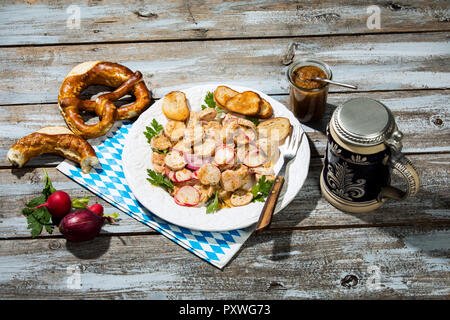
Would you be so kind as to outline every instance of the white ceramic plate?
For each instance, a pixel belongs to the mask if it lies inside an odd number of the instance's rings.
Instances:
[[[168,121],[162,112],[161,106],[162,98],[141,114],[132,126],[126,139],[122,156],[123,170],[129,186],[137,200],[150,211],[161,218],[171,223],[194,230],[213,231],[220,231],[233,230],[247,227],[257,222],[264,203],[260,202],[250,204],[242,207],[226,208],[214,213],[206,214],[206,207],[185,207],[177,205],[172,197],[162,189],[151,185],[147,180],[147,169],[152,169],[152,150],[143,133],[154,118],[164,126]],[[275,212],[276,213],[286,207],[294,198],[301,188],[307,176],[310,159],[310,152],[308,140],[304,135],[296,158],[289,164],[287,169],[288,175],[279,197]],[[249,88],[225,84],[210,84],[198,86],[183,90],[190,105],[190,109],[194,111],[200,111],[206,94],[215,90],[218,85],[225,85],[239,92],[250,90],[256,92],[273,106],[274,117],[280,116],[289,118],[292,125],[303,131],[299,122],[289,110],[283,105],[260,91]],[[276,173],[280,170],[283,162],[282,156],[274,167]]]

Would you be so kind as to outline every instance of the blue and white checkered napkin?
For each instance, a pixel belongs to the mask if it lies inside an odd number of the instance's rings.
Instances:
[[[219,268],[223,268],[231,259],[251,234],[254,227],[222,232],[214,232],[191,230],[167,222],[159,218],[142,206],[134,197],[126,181],[122,168],[122,153],[125,137],[132,125],[130,121],[116,122],[116,124],[104,138],[90,141],[94,148],[101,164],[94,168],[87,174],[82,173],[80,168],[71,161],[66,160],[58,165],[57,169],[111,204],[140,222],[159,232],[176,243]]]

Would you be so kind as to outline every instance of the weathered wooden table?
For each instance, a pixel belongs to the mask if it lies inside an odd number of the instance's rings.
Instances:
[[[408,298],[448,298],[450,293],[450,113],[449,98],[450,76],[450,14],[448,0],[383,2],[348,1],[257,1],[222,2],[184,1],[157,2],[129,1],[72,1],[5,0],[0,6],[0,166],[0,298],[115,298],[197,299]],[[13,169],[5,159],[7,150],[15,140],[44,126],[64,124],[56,103],[59,87],[67,72],[78,63],[91,60],[115,61],[142,72],[156,99],[173,90],[210,82],[225,81],[261,90],[288,105],[287,64],[298,57],[316,57],[331,64],[335,79],[359,85],[357,92],[332,86],[326,117],[318,123],[305,125],[312,151],[310,170],[307,180],[294,201],[274,218],[270,229],[260,235],[253,235],[222,272],[152,230],[123,214],[119,225],[107,225],[96,240],[76,245],[68,243],[57,231],[32,239],[21,210],[28,201],[40,193],[43,183],[42,167],[46,167],[55,187],[77,197],[87,196],[105,205],[109,214],[117,210],[93,195],[54,168],[62,159],[53,155],[35,158],[23,169]],[[326,142],[324,129],[335,107],[347,99],[363,96],[378,99],[391,108],[404,137],[404,151],[420,170],[422,182],[419,194],[405,202],[391,202],[370,214],[349,214],[336,210],[320,196],[319,178]],[[78,269],[82,287],[72,288],[69,279]]]

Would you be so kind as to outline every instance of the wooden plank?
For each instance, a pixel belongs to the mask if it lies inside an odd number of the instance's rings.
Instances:
[[[227,2],[217,1],[160,1],[147,4],[136,1],[129,1],[125,6],[122,1],[115,0],[95,2],[91,1],[79,1],[75,4],[69,0],[54,2],[29,0],[25,1],[9,0],[3,2],[0,11],[0,37],[3,45],[56,44],[73,43],[197,39],[301,36],[338,34],[403,32],[449,30],[449,13],[448,4],[445,0],[433,1],[409,1],[405,4],[391,2],[371,3],[347,0],[338,2],[326,1],[254,1]],[[367,8],[375,3],[380,11],[380,29],[371,29],[367,28],[367,19],[374,13]],[[75,17],[79,12],[79,27],[77,27]]]
[[[319,122],[303,125],[304,130],[308,133],[309,141],[314,144],[312,151],[313,156],[324,155],[326,140],[324,132],[333,112],[336,107],[349,99],[363,96],[379,100],[387,105],[394,113],[398,126],[404,134],[404,153],[434,152],[450,152],[450,111],[448,107],[449,91],[431,90],[426,91],[382,92],[335,94],[329,94],[329,107],[323,119]],[[6,156],[7,151],[16,140],[41,128],[48,125],[65,125],[56,104],[35,105],[12,105],[0,106],[0,166],[9,166]],[[55,165],[61,161],[61,157],[51,156],[44,156],[33,159],[27,166]],[[285,105],[289,105],[288,95],[278,95],[272,97]]]
[[[141,43],[83,45],[72,46],[24,47],[3,48],[0,52],[0,59],[3,63],[0,69],[0,104],[50,103],[56,102],[61,83],[69,70],[80,62],[100,59],[119,62],[133,69],[142,71],[146,82],[152,90],[155,97],[161,97],[170,91],[207,83],[226,82],[258,89],[268,94],[286,94],[290,90],[285,74],[287,68],[283,62],[288,54],[288,48],[294,43],[299,44],[294,51],[296,58],[308,57],[312,56],[331,64],[334,79],[358,85],[360,91],[444,88],[450,88],[450,58],[448,33],[440,33],[375,35],[254,40],[230,40],[222,41]],[[334,86],[329,89],[333,92],[341,92],[349,89]]]
[[[317,158],[312,159],[308,178],[296,198],[281,212],[274,216],[271,229],[316,228],[363,226],[412,225],[433,224],[450,225],[450,194],[448,184],[450,177],[450,154],[433,155],[411,155],[411,159],[418,168],[422,179],[420,191],[416,196],[406,201],[389,201],[381,208],[374,212],[361,214],[352,214],[341,212],[330,205],[321,195],[319,187],[319,177],[322,166],[321,159]],[[42,169],[16,169],[12,171],[4,168],[0,173],[0,238],[30,237],[30,232],[27,228],[26,218],[22,215],[21,210],[29,200],[39,195],[42,189],[44,176]],[[108,214],[118,210],[98,198],[53,168],[47,168],[49,175],[56,189],[65,191],[73,197],[91,196],[91,204],[97,202],[104,204]],[[113,234],[153,232],[153,230],[122,213],[119,225],[106,225],[103,229],[105,233]],[[394,185],[403,186],[399,179],[394,179]],[[49,236],[44,231],[42,237]],[[53,235],[58,235],[56,228]]]
[[[448,298],[450,291],[449,242],[450,230],[443,228],[364,228],[358,229],[324,230],[285,232],[268,232],[250,238],[238,254],[222,272],[163,237],[155,235],[124,236],[118,237],[102,236],[88,242],[76,244],[59,239],[25,240],[0,240],[0,297],[22,299],[80,298],[87,299],[207,299],[213,297],[217,299],[325,299]],[[343,281],[347,276],[356,276],[357,284],[349,287],[351,283]]]

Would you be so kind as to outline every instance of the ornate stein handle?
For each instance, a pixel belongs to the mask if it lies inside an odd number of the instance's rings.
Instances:
[[[391,198],[397,200],[402,200],[408,197],[416,194],[419,188],[420,181],[419,176],[417,171],[409,159],[399,152],[394,154],[391,161],[393,169],[397,170],[406,181],[407,183],[407,190],[403,191],[399,189],[392,186],[388,186],[383,189],[380,194],[380,198]]]

